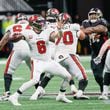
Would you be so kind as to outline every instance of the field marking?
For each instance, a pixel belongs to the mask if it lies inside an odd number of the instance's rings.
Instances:
[[[4,61],[0,61],[1,66],[2,64],[6,64],[7,60],[2,60]],[[25,61],[22,61],[22,63],[25,63]]]
[[[20,77],[14,77],[13,80],[24,80],[24,78]],[[0,81],[3,81],[5,79],[1,78],[0,77]]]

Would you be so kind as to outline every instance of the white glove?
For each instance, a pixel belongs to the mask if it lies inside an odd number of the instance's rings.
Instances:
[[[102,56],[101,58],[101,56],[97,56],[97,57],[93,59],[94,63],[98,65],[100,63],[101,63]]]

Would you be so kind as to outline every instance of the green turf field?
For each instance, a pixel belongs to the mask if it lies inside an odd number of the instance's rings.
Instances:
[[[72,95],[68,95],[66,96],[74,102],[70,104],[59,102],[58,103],[55,99],[56,95],[53,93],[58,93],[60,85],[62,79],[58,77],[54,77],[50,82],[46,88],[46,95],[40,99],[36,101],[30,101],[29,98],[30,96],[34,91],[35,90],[34,87],[32,87],[23,94],[19,99],[19,100],[22,105],[23,106],[17,107],[13,106],[12,104],[7,101],[1,102],[0,103],[0,110],[110,110],[110,102],[109,100],[107,101],[98,100],[98,95],[90,95],[90,100],[77,100],[73,99]],[[30,79],[30,74],[29,70],[24,63],[16,70],[11,88],[11,92],[14,93],[23,82],[28,81],[29,77]],[[90,62],[89,64],[90,58],[86,57],[82,57],[81,60],[82,64],[83,64],[87,71],[89,83],[85,91],[86,93],[91,92],[99,92],[99,88],[94,80],[93,76],[90,69]],[[2,95],[4,90],[3,85],[3,73],[5,65],[0,63],[0,91],[0,95]],[[70,93],[70,89],[68,86],[67,91],[67,93]],[[75,79],[75,82],[77,86],[77,79]],[[2,60],[0,59],[0,62],[4,60]]]

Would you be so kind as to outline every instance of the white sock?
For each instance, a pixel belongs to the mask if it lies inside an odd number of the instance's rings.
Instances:
[[[20,95],[18,92],[15,92],[13,95],[18,98]]]
[[[29,80],[31,81],[28,81],[22,84],[22,86],[18,89],[22,92],[23,92],[32,86],[36,84],[34,80]]]
[[[103,95],[108,95],[108,91],[109,87],[106,85],[104,85],[103,88]]]
[[[71,85],[71,92],[76,92],[74,93],[78,92],[77,87],[76,89],[75,85]]]
[[[65,95],[65,92],[63,92],[59,91],[59,95],[63,95],[61,96]]]

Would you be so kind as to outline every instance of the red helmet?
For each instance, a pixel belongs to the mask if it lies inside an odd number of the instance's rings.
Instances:
[[[37,28],[38,30],[42,30],[43,27],[45,23],[45,20],[41,15],[38,14],[30,16],[29,21],[30,25],[33,27]]]
[[[51,8],[47,10],[47,16],[56,17],[60,14],[59,13],[58,9],[54,8]]]
[[[61,22],[65,23],[71,22],[71,16],[67,13],[62,13],[58,15],[57,20],[59,21],[63,21]]]
[[[23,13],[18,13],[16,16],[16,22],[23,20],[28,20],[26,15]]]

